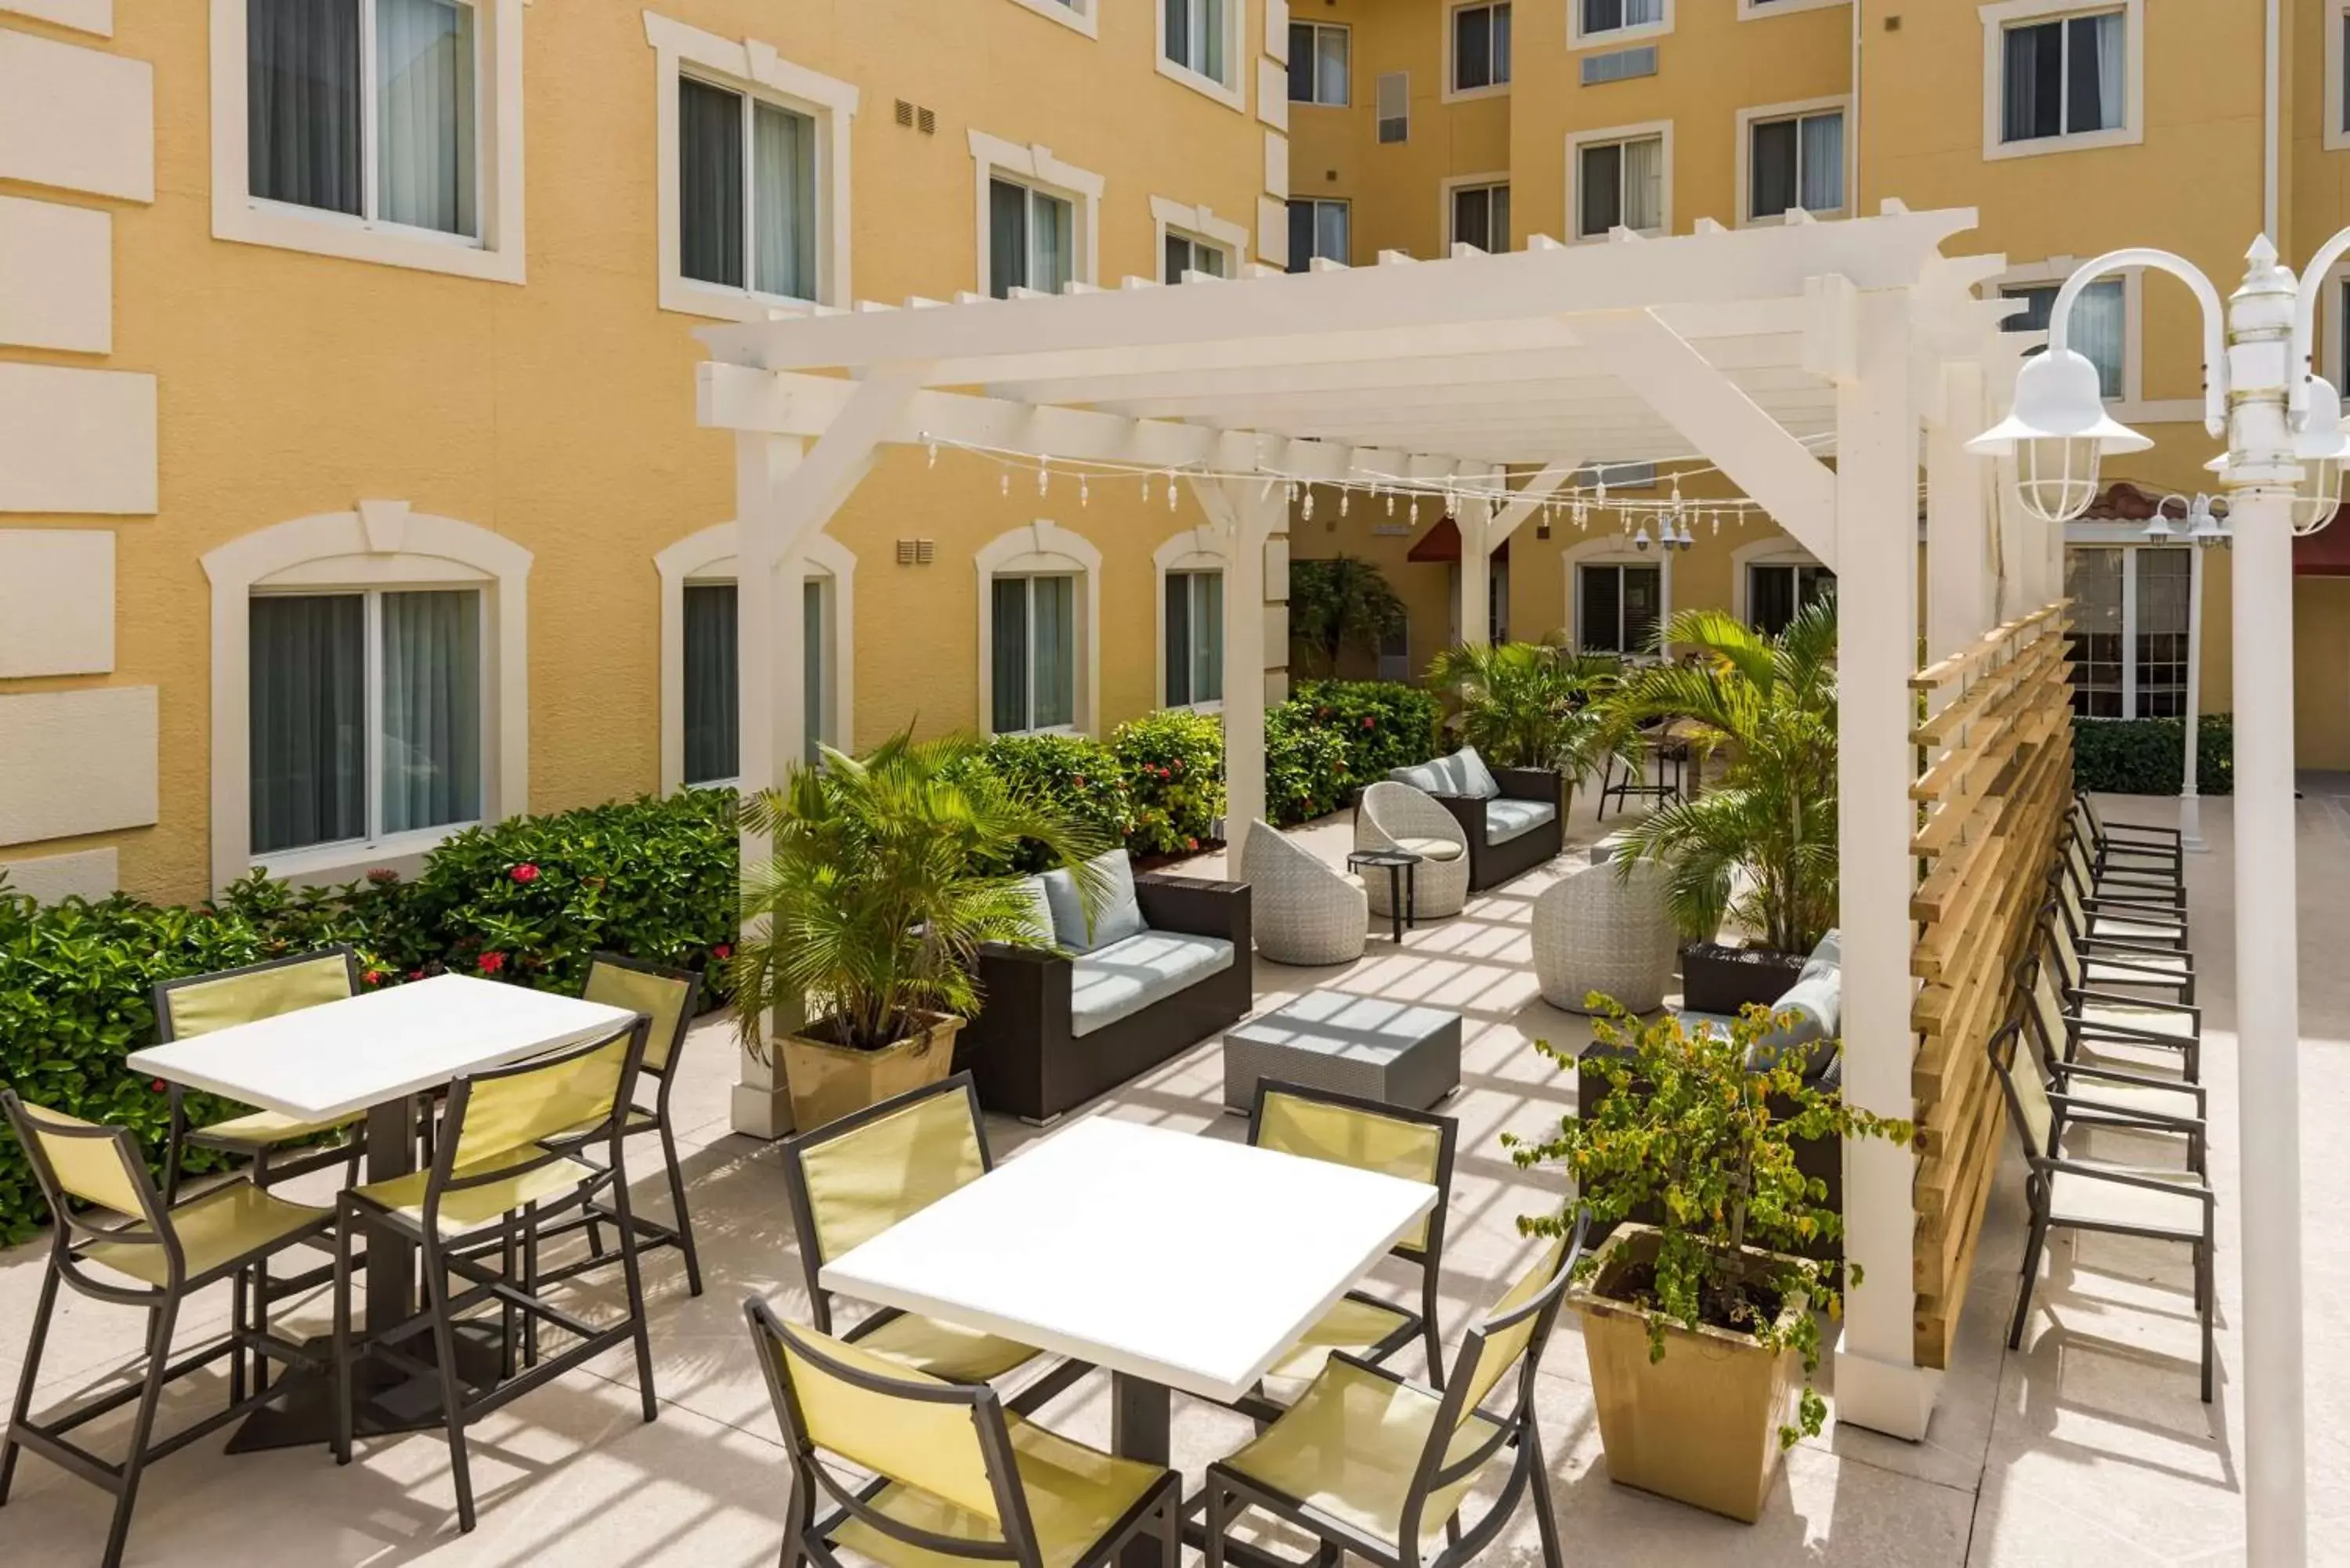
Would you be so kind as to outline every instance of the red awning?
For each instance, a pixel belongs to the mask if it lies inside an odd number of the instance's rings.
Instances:
[[[1461,537],[1456,523],[1451,518],[1440,518],[1408,550],[1407,560],[1412,562],[1458,563],[1461,557]],[[1492,553],[1492,560],[1506,563],[1509,557],[1509,542],[1505,538]]]
[[[2296,537],[2293,542],[2293,571],[2296,576],[2350,576],[2350,518],[2345,518],[2349,506],[2337,511],[2334,519],[2324,529],[2313,535]]]

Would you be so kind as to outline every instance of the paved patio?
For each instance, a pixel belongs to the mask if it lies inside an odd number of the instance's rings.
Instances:
[[[1609,1484],[1574,1319],[1565,1316],[1542,1369],[1543,1419],[1568,1561],[1610,1564],[2137,1565],[2242,1563],[2236,1221],[2229,803],[2206,803],[2210,853],[2191,861],[2189,896],[2204,1002],[2221,1226],[2220,1385],[2214,1406],[2197,1400],[2194,1327],[2184,1251],[2109,1239],[2056,1242],[2024,1350],[2002,1345],[2022,1246],[2021,1177],[2012,1158],[1994,1196],[1957,1351],[1927,1443],[1836,1428],[1794,1450],[1762,1521],[1742,1527]],[[573,1568],[679,1563],[712,1568],[774,1562],[788,1476],[739,1306],[753,1293],[804,1314],[799,1267],[774,1149],[730,1134],[724,1111],[733,1054],[723,1019],[697,1029],[676,1098],[708,1291],[691,1300],[673,1253],[648,1264],[660,1420],[642,1425],[628,1353],[522,1399],[473,1429],[481,1529],[456,1535],[445,1446],[435,1434],[370,1441],[339,1471],[323,1449],[227,1457],[216,1438],[162,1462],[146,1479],[129,1562],[317,1568],[415,1563],[447,1568],[561,1562]],[[1528,908],[1551,874],[1539,872],[1342,970],[1256,967],[1261,1007],[1317,984],[1452,1007],[1466,1014],[1461,1147],[1443,1292],[1448,1340],[1504,1286],[1525,1251],[1513,1222],[1557,1189],[1516,1170],[1496,1145],[1501,1131],[1539,1132],[1573,1106],[1573,1085],[1528,1048],[1530,1039],[1581,1042],[1587,1024],[1540,1002],[1528,960]],[[2334,1195],[2350,1188],[2350,975],[2336,938],[2350,921],[2350,780],[2318,778],[2300,807],[2306,1260],[2313,1562],[2331,1562],[2350,1519],[2350,1331],[2334,1304],[2350,1293],[2350,1262]],[[94,1490],[27,1455],[0,1524],[0,1564],[94,1562],[104,1537],[108,1502]],[[138,1315],[68,1295],[52,1338],[38,1403],[111,1384],[137,1344]],[[1212,1041],[1110,1096],[1097,1111],[1229,1138],[1240,1122],[1219,1114],[1220,1057]],[[45,1252],[33,1245],[0,1256],[0,1374],[13,1388]],[[1235,1417],[1178,1402],[1177,1459],[1192,1472],[1246,1431]],[[1106,1380],[1093,1378],[1045,1417],[1075,1436],[1107,1441]],[[1529,1511],[1488,1560],[1538,1563]],[[183,1323],[182,1344],[225,1322],[224,1287]],[[1304,830],[1306,840],[1336,860],[1349,835],[1344,817]],[[220,1383],[184,1384],[162,1418],[218,1401]],[[2116,818],[2169,821],[2169,802],[2112,801]],[[1001,1156],[1038,1135],[1005,1122],[990,1128]],[[1204,1215],[1189,1244],[1212,1267],[1215,1231]],[[666,1207],[656,1179],[637,1188],[648,1210]],[[1596,836],[1581,805],[1572,838]]]

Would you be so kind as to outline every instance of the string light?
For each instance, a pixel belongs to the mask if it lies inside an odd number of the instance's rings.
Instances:
[[[1079,474],[1079,496],[1081,510],[1089,504],[1089,488],[1086,475]]]
[[[1010,491],[1010,474],[1008,470],[1000,477],[1000,493],[1007,498]]]
[[[1049,466],[1039,466],[1036,474],[1036,490],[1040,497],[1047,495],[1049,484]]]
[[[1148,504],[1151,499],[1151,476],[1147,473],[1142,476],[1141,486],[1141,498],[1144,504]]]
[[[927,466],[934,470],[937,464],[939,450],[938,442],[933,439],[926,442],[927,452]]]
[[[1314,516],[1315,500],[1312,490],[1308,488],[1304,496],[1301,510],[1301,521],[1310,522]]]

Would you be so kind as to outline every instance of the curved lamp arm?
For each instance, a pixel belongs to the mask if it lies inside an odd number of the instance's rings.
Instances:
[[[2297,371],[2291,379],[2288,407],[2292,415],[2298,416],[2305,410],[2307,383],[2315,371],[2313,364],[2316,310],[2326,275],[2346,254],[2350,254],[2350,229],[2344,229],[2318,249],[2302,273],[2297,292],[2293,343],[2293,363]]]
[[[2107,273],[2133,266],[2154,268],[2178,277],[2192,290],[2202,308],[2204,329],[2204,376],[2205,425],[2210,435],[2220,436],[2226,428],[2227,369],[2224,307],[2214,286],[2198,267],[2171,253],[2150,247],[2128,247],[2106,253],[2078,266],[2061,286],[2051,309],[2048,343],[2051,350],[2067,348],[2067,324],[2072,305],[2085,287]]]

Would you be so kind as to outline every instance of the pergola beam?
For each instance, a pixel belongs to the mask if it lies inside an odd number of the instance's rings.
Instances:
[[[1514,497],[1496,513],[1488,529],[1488,549],[1499,547],[1529,518],[1535,514],[1545,502],[1567,483],[1575,470],[1575,462],[1554,462],[1529,478]]]

